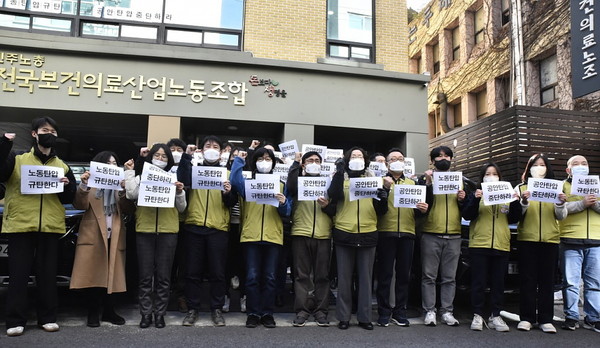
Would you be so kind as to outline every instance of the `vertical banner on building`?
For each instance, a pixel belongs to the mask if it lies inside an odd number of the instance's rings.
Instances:
[[[600,78],[598,74],[600,67],[600,46],[598,42],[600,38],[595,37],[595,33],[599,33],[600,25],[598,25],[599,19],[595,18],[596,9],[600,9],[598,5],[599,1],[589,0],[572,0],[571,5],[571,48],[572,88],[573,98],[577,98],[596,91],[600,90]]]

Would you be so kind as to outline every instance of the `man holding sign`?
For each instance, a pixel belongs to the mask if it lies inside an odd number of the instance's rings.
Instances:
[[[62,204],[72,203],[76,189],[75,179],[68,165],[58,158],[54,149],[57,137],[58,127],[55,121],[49,117],[42,117],[32,121],[31,135],[36,141],[29,152],[18,154],[11,151],[15,134],[6,132],[0,141],[0,182],[6,182],[5,208],[3,216],[2,232],[7,234],[9,246],[9,283],[7,299],[6,327],[8,336],[17,336],[22,334],[27,321],[27,285],[32,267],[35,263],[36,282],[38,287],[37,310],[37,323],[47,332],[58,331],[57,316],[57,295],[56,282],[58,239],[65,231],[65,209]],[[30,188],[26,195],[21,189],[25,186]],[[59,190],[46,191],[50,186],[55,186]]]

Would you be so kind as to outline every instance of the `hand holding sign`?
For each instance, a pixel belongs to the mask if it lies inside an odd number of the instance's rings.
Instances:
[[[80,177],[80,181],[85,185],[89,184],[88,183],[88,180],[90,176],[90,172],[89,171],[85,171]]]

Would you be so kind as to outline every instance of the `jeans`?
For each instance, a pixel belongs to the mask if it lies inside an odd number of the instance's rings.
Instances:
[[[276,288],[276,271],[278,263],[281,245],[267,242],[244,242],[243,247],[245,252],[246,268],[246,278],[247,314],[260,316],[267,315],[272,315],[275,306]]]
[[[583,311],[589,322],[596,322],[600,320],[600,246],[573,245],[561,243],[560,246],[561,268],[563,273],[563,296],[565,317],[569,319],[579,320],[578,299],[579,301],[579,287],[583,275],[584,293],[584,302]]]
[[[378,283],[376,293],[378,305],[378,314],[382,317],[388,317],[393,314],[405,318],[406,316],[405,310],[407,306],[410,274],[412,264],[414,245],[414,239],[407,237],[383,237],[384,233],[380,233],[377,248],[377,275]],[[394,292],[395,303],[394,308],[391,307],[390,302],[391,283],[395,269],[396,274]]]

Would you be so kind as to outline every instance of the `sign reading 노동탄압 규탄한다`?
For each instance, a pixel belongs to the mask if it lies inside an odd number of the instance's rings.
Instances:
[[[176,190],[175,183],[177,181],[176,174],[167,172],[145,161],[141,177],[137,205],[140,206],[164,208],[170,208],[174,207]]]
[[[121,182],[124,178],[124,169],[117,166],[99,162],[91,161],[90,164],[90,168],[89,172],[90,174],[87,185],[88,187],[100,189],[119,190],[123,190]]]
[[[257,174],[255,180],[245,180],[245,200],[251,202],[255,202],[258,204],[267,204],[277,207],[279,206],[279,202],[276,197],[276,193],[280,193],[280,180],[278,175],[268,174]]]
[[[462,187],[462,172],[441,172],[433,171],[433,195],[450,194],[454,194],[458,192]]]
[[[575,175],[572,180],[571,193],[573,195],[584,196],[591,195],[600,196],[600,180],[598,175]]]
[[[22,194],[46,194],[59,193],[64,191],[64,183],[60,182],[60,179],[64,177],[64,169],[60,167],[37,165],[22,165],[20,169],[21,173],[20,189]]]
[[[207,166],[192,166],[192,189],[203,189],[222,190],[224,182],[227,180],[227,169],[223,167]]]

